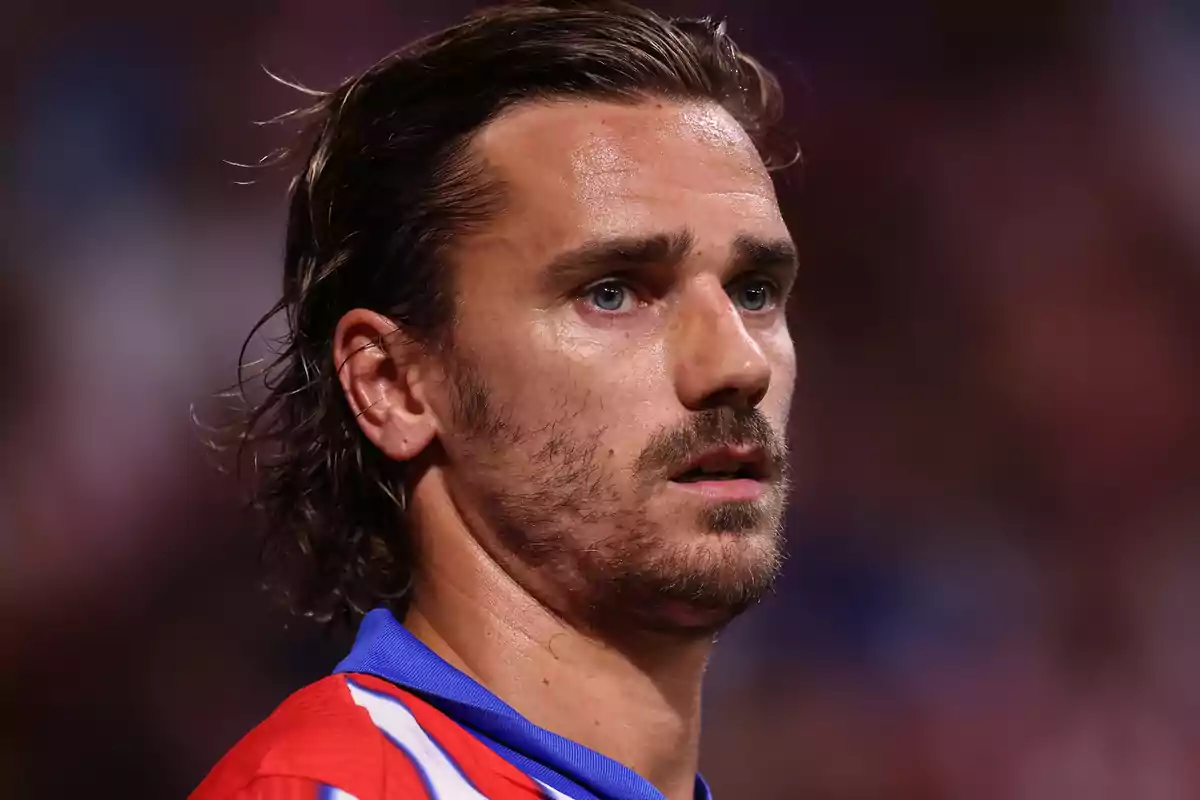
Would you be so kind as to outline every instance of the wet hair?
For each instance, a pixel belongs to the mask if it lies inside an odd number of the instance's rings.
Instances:
[[[294,611],[324,621],[353,619],[373,607],[386,606],[402,616],[412,575],[411,539],[404,523],[404,465],[386,458],[362,433],[340,385],[331,340],[340,317],[353,308],[368,308],[393,319],[400,335],[421,346],[447,347],[455,312],[451,248],[455,239],[487,223],[504,205],[504,185],[472,156],[472,138],[502,111],[520,103],[549,99],[589,98],[628,104],[654,98],[718,103],[746,130],[770,169],[796,160],[777,130],[782,98],[777,79],[733,43],[723,24],[709,19],[669,19],[622,2],[549,1],[506,5],[474,13],[459,24],[414,42],[327,93],[303,89],[315,102],[280,118],[304,122],[305,132],[287,155],[297,164],[288,213],[282,297],[251,332],[247,345],[269,324],[287,323],[272,360],[258,373],[240,372],[238,386],[242,399],[252,376],[264,378],[267,392],[245,406],[236,428],[241,449],[254,454],[254,504],[264,516],[263,553],[274,584]]]

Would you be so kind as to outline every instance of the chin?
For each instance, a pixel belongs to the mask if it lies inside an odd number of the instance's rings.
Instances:
[[[592,606],[611,628],[615,623],[652,633],[672,633],[691,636],[715,633],[771,592],[783,561],[782,539],[777,526],[766,526],[752,531],[719,532],[703,527],[689,531],[686,536],[646,543],[605,566],[606,579],[592,583],[597,593]]]
[[[713,637],[718,634],[748,608],[749,604],[738,607],[702,608],[685,601],[665,599],[652,609],[644,611],[637,621],[637,629],[646,633],[692,640]]]

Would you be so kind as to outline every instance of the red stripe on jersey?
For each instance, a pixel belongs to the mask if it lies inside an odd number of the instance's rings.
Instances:
[[[386,681],[369,675],[351,674],[348,679],[369,690],[397,700],[409,711],[426,734],[435,741],[469,781],[483,794],[493,800],[527,800],[532,797],[541,800],[546,797],[536,782],[493,751],[460,725],[426,702]]]
[[[325,785],[309,779],[289,776],[268,776],[255,779],[236,795],[236,800],[325,800],[323,796],[326,791]]]
[[[361,800],[430,800],[422,777],[406,754],[389,742],[372,721],[368,713],[353,702],[344,677],[337,674],[301,689],[283,702],[269,718],[249,733],[218,763],[191,796],[191,800],[233,800],[257,780],[270,776],[301,778],[339,788]]]

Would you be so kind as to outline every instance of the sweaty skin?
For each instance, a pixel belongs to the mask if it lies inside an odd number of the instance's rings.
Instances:
[[[344,386],[364,431],[386,455],[410,465],[408,503],[419,563],[406,625],[430,647],[535,722],[632,767],[673,799],[691,798],[698,754],[701,679],[716,630],[769,589],[780,562],[784,438],[796,360],[783,309],[796,260],[766,169],[743,129],[719,106],[647,100],[633,104],[572,100],[524,104],[505,112],[477,135],[474,152],[502,183],[507,204],[492,223],[455,243],[457,314],[450,352],[432,353],[393,335],[393,324],[369,311],[352,311],[340,323],[335,348]],[[770,453],[771,475],[760,481],[688,484],[670,480],[684,456],[733,436]]]

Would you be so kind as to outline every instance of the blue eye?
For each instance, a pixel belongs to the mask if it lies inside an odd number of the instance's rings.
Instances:
[[[745,282],[735,290],[732,296],[736,304],[741,308],[747,311],[754,312],[766,310],[773,302],[775,298],[774,286],[769,281],[763,280]]]
[[[593,286],[587,291],[586,296],[597,309],[607,312],[618,312],[622,310],[627,300],[632,297],[629,288],[620,283],[611,281]]]

